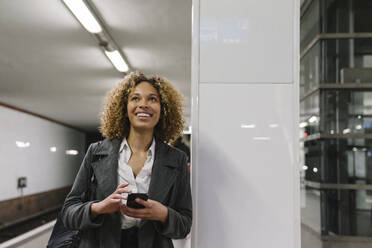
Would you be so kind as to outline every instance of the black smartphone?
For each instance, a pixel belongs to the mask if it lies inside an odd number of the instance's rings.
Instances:
[[[129,195],[128,193],[127,206],[131,208],[139,209],[146,208],[143,205],[139,204],[136,202],[135,201],[136,198],[139,198],[145,201],[149,200],[148,199],[148,195],[145,193],[130,193]]]

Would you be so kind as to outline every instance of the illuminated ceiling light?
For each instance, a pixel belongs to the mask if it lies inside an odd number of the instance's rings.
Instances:
[[[241,128],[255,128],[255,124],[241,124]]]
[[[343,134],[346,134],[351,132],[352,131],[348,128],[343,130]]]
[[[301,168],[304,170],[307,170],[308,168],[309,167],[305,165]]]
[[[57,148],[55,147],[50,147],[50,151],[52,152],[56,152],[57,150]]]
[[[17,147],[21,148],[25,148],[30,147],[30,142],[15,141],[17,142],[15,142],[17,146]]]
[[[76,150],[66,150],[65,154],[66,152],[66,155],[77,155],[78,153],[78,151]]]
[[[358,130],[362,129],[362,125],[357,125],[355,128]]]
[[[309,119],[309,123],[314,123],[318,121],[318,117],[314,116],[311,116]]]
[[[314,167],[313,170],[314,173],[317,173],[318,172],[318,168]]]
[[[262,141],[266,140],[270,140],[271,138],[266,136],[262,136],[260,137],[253,137],[253,140],[262,140]]]
[[[105,53],[106,55],[110,60],[116,69],[120,72],[126,72],[129,70],[128,66],[123,58],[119,52],[120,51],[114,50],[116,51],[106,51],[105,49]]]
[[[269,127],[272,128],[276,128],[280,125],[276,124],[269,124]]]
[[[309,125],[308,124],[307,122],[301,122],[299,125],[300,128],[303,128]]]
[[[191,136],[192,131],[192,127],[190,126],[188,126],[188,129],[183,130],[183,134],[190,134]]]
[[[84,27],[87,30],[92,33],[98,33],[102,32],[102,28],[94,16],[86,5],[82,0],[62,0]]]
[[[360,119],[363,117],[360,115],[359,114],[357,118]]]
[[[355,147],[353,147],[352,150],[353,151],[355,152],[359,150]]]
[[[335,133],[334,130],[330,130],[330,134],[334,134]]]
[[[117,45],[108,31],[99,13],[92,2],[88,0],[62,0],[66,6],[75,17],[82,25],[85,29],[92,33],[92,37],[97,41],[97,44],[100,48],[110,60],[113,65],[119,72],[123,73],[127,73],[130,69],[130,65],[126,62],[124,57],[122,57],[123,53],[121,49]]]

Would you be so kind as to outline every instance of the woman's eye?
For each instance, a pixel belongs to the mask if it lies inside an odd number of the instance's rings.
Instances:
[[[138,101],[139,99],[139,98],[135,96],[134,98],[133,96],[131,100],[134,101]]]
[[[153,97],[152,96],[149,100],[152,102],[156,102],[157,100],[157,98]]]

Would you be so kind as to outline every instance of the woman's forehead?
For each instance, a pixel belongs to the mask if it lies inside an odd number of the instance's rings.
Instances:
[[[131,90],[130,94],[152,94],[159,95],[157,89],[152,85],[148,82],[147,81],[143,81],[138,84]]]

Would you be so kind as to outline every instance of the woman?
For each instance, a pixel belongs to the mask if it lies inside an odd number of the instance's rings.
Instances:
[[[187,158],[184,153],[166,144],[174,140],[181,134],[183,126],[181,97],[171,84],[163,78],[156,76],[148,78],[141,73],[135,72],[128,75],[124,79],[109,95],[101,120],[101,133],[106,139],[90,146],[75,180],[71,191],[67,197],[62,210],[62,219],[67,228],[82,230],[82,236],[79,248],[98,247],[114,248],[119,247],[131,248],[138,247],[144,248],[157,247],[162,248],[173,247],[172,239],[185,238],[190,231],[192,219],[192,206],[189,174],[187,170]],[[137,198],[136,202],[142,205],[144,209],[136,209],[126,206],[127,193],[147,193],[150,198],[146,201]],[[93,201],[84,202],[84,193],[91,188],[93,183],[95,191]],[[94,172],[94,183],[91,182],[91,176]]]

